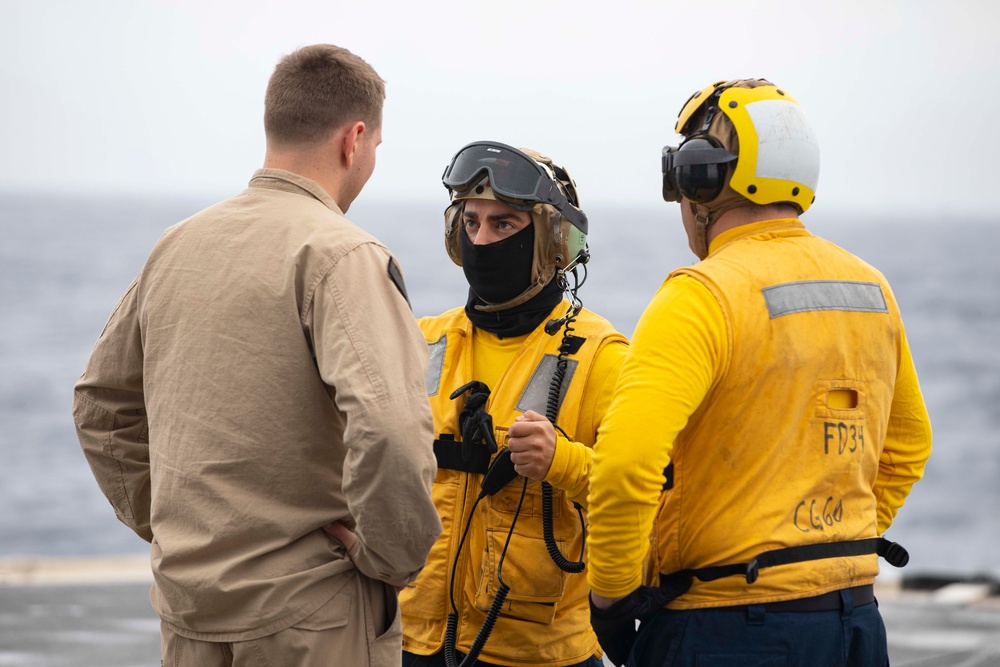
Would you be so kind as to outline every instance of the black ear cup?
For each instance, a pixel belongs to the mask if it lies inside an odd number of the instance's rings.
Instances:
[[[678,165],[675,169],[675,178],[679,191],[692,202],[703,203],[713,200],[721,193],[726,181],[728,160],[714,161],[728,154],[714,137],[707,135],[700,135],[687,141],[681,145],[677,153]]]
[[[663,151],[663,198],[667,201],[679,201],[683,196],[696,203],[706,203],[718,197],[727,182],[728,172],[727,165],[735,160],[736,156],[724,149],[714,137],[704,134],[693,137],[684,142],[679,148],[666,147]]]
[[[704,203],[714,200],[721,192],[724,186],[727,173],[726,164],[689,165],[678,168],[676,176],[679,190],[689,200],[696,203]]]

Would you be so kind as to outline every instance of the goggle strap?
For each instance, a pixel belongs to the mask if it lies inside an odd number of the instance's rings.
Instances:
[[[734,160],[738,157],[720,146],[707,149],[691,149],[686,151],[682,150],[675,151],[664,157],[664,171],[683,166],[723,164]]]
[[[714,118],[719,109],[719,101],[723,92],[727,89],[727,86],[718,86],[705,103],[707,106],[703,123],[700,131],[695,134],[707,133]]]
[[[575,206],[578,206],[578,201],[573,183],[567,172],[561,167],[549,161],[549,165],[553,170],[557,179],[562,183],[566,190],[569,203]]]

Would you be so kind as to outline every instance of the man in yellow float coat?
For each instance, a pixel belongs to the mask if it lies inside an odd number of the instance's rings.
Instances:
[[[450,654],[455,664],[600,666],[600,648],[589,623],[586,580],[581,559],[584,517],[575,505],[585,506],[592,447],[612,394],[628,343],[606,320],[580,307],[574,283],[588,258],[586,243],[587,220],[579,206],[574,183],[564,169],[538,153],[495,142],[476,142],[459,150],[442,178],[453,199],[445,214],[446,246],[450,258],[462,267],[470,287],[467,305],[418,321],[431,351],[426,386],[434,416],[438,473],[432,488],[444,528],[418,578],[400,593],[404,630],[404,666],[446,666]],[[545,540],[545,513],[551,515],[551,540]],[[543,510],[547,493],[551,492],[551,513]],[[483,489],[484,473],[493,466]]]
[[[715,83],[694,95],[682,110],[675,129],[685,138],[679,148],[663,149],[664,200],[678,201],[692,251],[703,261],[670,274],[639,322],[595,451],[589,498],[592,623],[611,660],[632,665],[807,665],[814,667],[888,664],[885,630],[872,593],[880,554],[896,565],[905,564],[906,551],[882,538],[915,482],[921,478],[931,447],[931,429],[898,309],[887,281],[877,270],[846,251],[809,233],[798,218],[813,202],[819,168],[818,145],[799,104],[787,92],[762,79]],[[651,563],[660,580],[643,587],[643,567]],[[643,620],[636,637],[635,618]]]

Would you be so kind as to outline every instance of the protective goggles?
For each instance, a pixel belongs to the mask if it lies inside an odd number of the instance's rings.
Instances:
[[[529,156],[515,148],[501,143],[484,141],[471,143],[463,148],[455,155],[443,174],[442,181],[446,188],[458,195],[462,195],[483,180],[484,174],[488,177],[490,187],[497,198],[506,203],[517,208],[529,208],[536,203],[551,204],[572,224],[586,234],[588,230],[588,222],[585,214],[568,201],[557,183],[545,169]]]
[[[714,200],[721,192],[726,183],[727,171],[726,165],[738,157],[723,148],[714,137],[705,134],[691,137],[678,147],[667,146],[662,149],[663,199],[669,202],[679,202],[683,196],[695,203],[704,203]]]

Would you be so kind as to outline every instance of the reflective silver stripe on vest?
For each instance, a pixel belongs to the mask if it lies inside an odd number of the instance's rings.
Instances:
[[[557,356],[547,353],[534,372],[531,379],[518,401],[516,409],[523,412],[530,409],[546,416],[549,391],[557,367]],[[562,383],[558,401],[557,412],[562,403],[578,364],[577,360],[567,359],[566,371]]]
[[[428,345],[429,361],[425,379],[425,388],[428,396],[433,396],[437,394],[439,390],[447,345],[447,336],[443,335],[437,342]]]
[[[822,280],[820,281],[801,281],[781,284],[763,288],[763,292],[770,316],[773,319],[784,315],[801,312],[828,310],[888,313],[888,309],[881,287],[878,283],[846,281]]]

